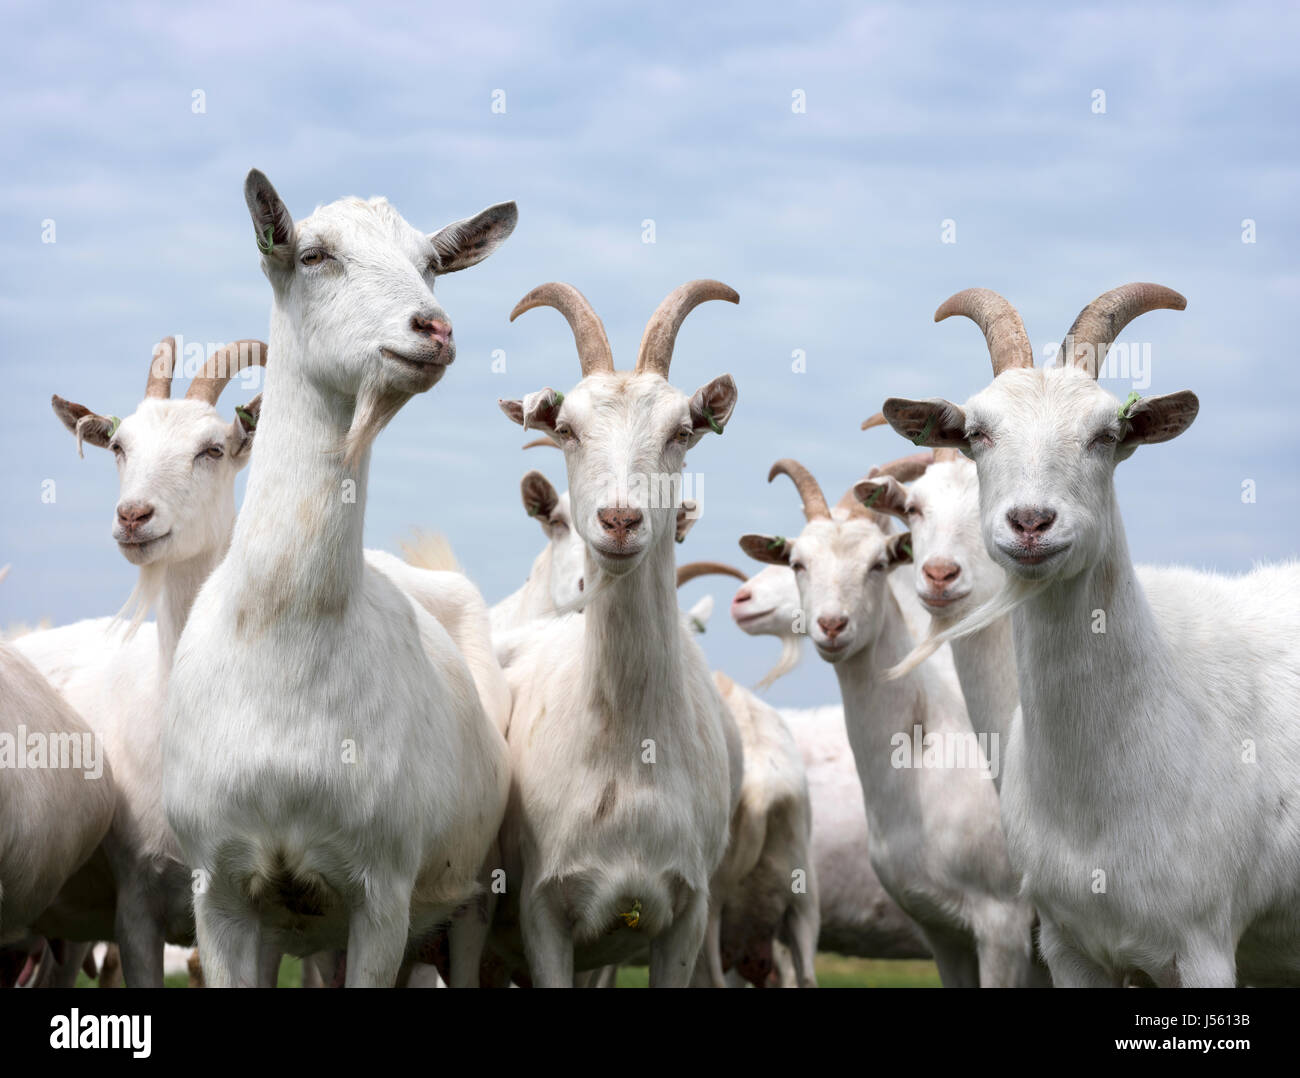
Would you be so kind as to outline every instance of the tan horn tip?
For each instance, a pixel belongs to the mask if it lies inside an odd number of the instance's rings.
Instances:
[[[777,461],[771,466],[767,479],[769,483],[773,482],[779,475],[787,474],[787,466],[798,463],[788,459],[782,459]]]
[[[860,430],[864,431],[887,424],[887,421],[882,412],[878,412],[862,422]]]

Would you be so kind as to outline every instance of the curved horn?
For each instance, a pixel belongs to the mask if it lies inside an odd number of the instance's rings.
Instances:
[[[934,320],[939,322],[953,315],[964,315],[977,323],[984,334],[990,353],[995,377],[1009,369],[1034,367],[1032,349],[1019,314],[1007,300],[995,292],[981,288],[971,288],[953,295],[936,310]]]
[[[540,438],[524,444],[521,448],[528,449],[541,447],[560,448],[554,441],[548,438]]]
[[[878,412],[862,422],[860,429],[863,431],[888,424],[882,412]]]
[[[939,460],[936,452],[927,451],[920,453],[912,454],[872,468],[866,478],[876,478],[882,476],[891,476],[901,483],[910,482],[920,477],[930,465]]]
[[[713,574],[729,575],[744,581],[748,580],[747,576],[739,569],[724,563],[708,561],[697,561],[678,566],[676,570],[676,583],[679,588],[685,584],[701,576]]]
[[[167,336],[155,348],[152,355],[145,394],[146,398],[166,399],[170,397],[171,384],[174,371],[176,345],[175,336]]]
[[[192,381],[186,393],[186,399],[196,399],[215,406],[221,393],[232,377],[244,368],[253,365],[265,365],[267,361],[267,345],[259,340],[247,339],[237,341],[218,350],[209,357],[201,371]]]
[[[511,322],[527,310],[542,306],[550,306],[560,311],[566,319],[574,335],[583,377],[598,372],[614,372],[612,353],[603,324],[583,294],[572,285],[561,282],[548,282],[533,289],[518,302],[509,317]]]
[[[1078,315],[1062,343],[1057,366],[1073,365],[1087,371],[1095,380],[1109,348],[1128,323],[1143,314],[1156,309],[1184,310],[1186,306],[1186,299],[1174,290],[1152,283],[1131,283],[1108,291],[1092,301]]]
[[[738,293],[719,281],[708,279],[696,279],[679,286],[662,301],[647,324],[639,347],[635,373],[656,373],[667,379],[677,334],[684,319],[700,303],[711,300],[725,300],[732,303],[739,303]]]
[[[789,458],[777,461],[770,470],[768,479],[769,483],[777,476],[783,474],[791,478],[800,495],[806,520],[830,518],[830,511],[822,490],[813,476],[804,466]]]

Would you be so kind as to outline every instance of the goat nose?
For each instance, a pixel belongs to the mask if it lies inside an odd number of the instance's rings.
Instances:
[[[922,567],[923,574],[929,580],[932,585],[942,587],[950,584],[957,579],[961,571],[960,566],[950,560],[935,557],[928,559]]]
[[[148,521],[154,513],[154,507],[148,504],[140,503],[127,503],[117,506],[117,516],[119,521],[125,528],[134,528]]]
[[[413,331],[434,341],[445,344],[451,340],[452,330],[450,323],[444,319],[423,316],[417,314],[411,318],[411,327]]]
[[[743,587],[734,594],[732,602],[737,605],[742,604],[749,601],[753,598],[751,590],[747,587]]]
[[[1036,538],[1046,533],[1051,527],[1057,515],[1053,510],[1034,508],[1016,508],[1007,513],[1008,522],[1016,534],[1029,538]]]
[[[643,517],[640,509],[604,508],[597,511],[598,519],[604,531],[620,543],[624,542],[630,534],[634,533],[642,522]]]
[[[838,616],[833,618],[829,617],[818,617],[818,624],[819,626],[829,639],[833,641],[847,626],[849,619],[845,616]]]

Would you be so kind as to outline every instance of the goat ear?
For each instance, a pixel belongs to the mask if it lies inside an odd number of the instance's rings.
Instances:
[[[921,401],[891,398],[882,405],[882,414],[896,432],[916,445],[937,448],[957,448],[969,454],[969,443],[965,435],[966,420],[962,409],[948,401],[937,398]]]
[[[908,495],[906,488],[892,476],[881,476],[861,480],[853,486],[853,496],[867,508],[875,511],[892,515],[904,520],[906,516],[904,509]]]
[[[556,421],[564,396],[547,386],[542,390],[529,394],[522,400],[499,400],[498,404],[506,415],[526,430],[535,428],[540,430],[554,438]]]
[[[295,256],[294,225],[291,215],[266,176],[257,169],[252,169],[246,178],[244,190],[246,201],[255,229],[257,243],[265,267],[283,270],[291,267]]]
[[[523,505],[528,516],[540,520],[545,531],[548,527],[549,518],[558,503],[558,496],[554,487],[547,478],[538,471],[534,470],[526,474],[521,481],[521,493]]]
[[[911,563],[913,559],[913,554],[910,531],[889,536],[886,546],[886,553],[889,559],[890,569],[898,565]]]
[[[747,555],[761,562],[778,565],[789,565],[791,541],[783,537],[754,534],[746,534],[740,538],[739,545]]]
[[[51,401],[54,412],[68,430],[78,438],[78,454],[85,456],[81,452],[82,441],[106,449],[120,420],[115,417],[106,417],[92,412],[83,405],[65,400],[57,395],[53,395]]]
[[[492,206],[473,217],[452,223],[430,237],[439,261],[437,273],[451,273],[470,267],[487,258],[513,231],[517,222],[517,205],[511,201]]]
[[[246,456],[251,449],[254,435],[260,415],[262,395],[259,394],[245,405],[236,407],[236,417],[231,426],[230,435],[231,457]]]
[[[1119,447],[1120,460],[1126,458],[1141,444],[1152,444],[1170,440],[1184,432],[1196,418],[1199,410],[1199,399],[1190,391],[1180,391],[1176,393],[1138,400],[1122,412],[1127,421]]]
[[[732,415],[738,396],[737,388],[731,376],[727,374],[714,379],[696,391],[690,402],[690,414],[695,434],[692,445],[708,431],[721,434]]]
[[[675,541],[680,544],[685,540],[686,536],[698,520],[700,515],[698,502],[686,498],[676,512]]]
[[[714,607],[714,600],[712,594],[703,597],[691,607],[688,613],[690,627],[696,634],[704,634],[707,628],[707,624],[712,615]]]

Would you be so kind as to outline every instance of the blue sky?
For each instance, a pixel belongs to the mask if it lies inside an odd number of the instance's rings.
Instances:
[[[507,197],[520,203],[518,231],[486,264],[438,284],[458,336],[458,361],[441,385],[405,407],[374,451],[366,542],[391,549],[415,526],[443,531],[490,602],[519,586],[542,540],[517,498],[520,475],[538,466],[564,487],[560,456],[519,452],[523,439],[495,399],[578,380],[571,340],[557,315],[506,321],[514,302],[542,280],[569,280],[586,293],[606,323],[618,362],[630,366],[645,321],[666,292],[690,277],[719,277],[740,291],[741,306],[702,306],[681,331],[672,380],[688,390],[727,370],[741,390],[727,435],[702,441],[688,467],[705,475],[707,510],[681,554],[744,563],[735,541],[745,531],[795,532],[801,520],[792,487],[764,482],[771,460],[792,455],[812,469],[833,499],[874,464],[910,448],[888,430],[857,430],[887,395],[967,397],[990,379],[987,352],[973,324],[931,322],[937,304],[972,284],[998,289],[1019,307],[1039,355],[1094,295],[1129,280],[1157,280],[1187,295],[1187,311],[1146,315],[1122,339],[1151,346],[1150,394],[1193,388],[1203,404],[1196,425],[1176,442],[1143,450],[1118,470],[1118,487],[1134,558],[1235,571],[1297,553],[1297,365],[1288,345],[1300,294],[1297,211],[1300,8],[1287,4],[1198,5],[664,4],[637,16],[593,4],[530,5],[46,4],[5,2],[0,59],[0,125],[7,154],[0,180],[0,351],[6,408],[0,562],[14,565],[0,592],[0,625],[49,617],[58,623],[117,610],[135,577],[108,537],[117,487],[111,456],[90,446],[83,461],[48,406],[54,392],[106,413],[128,414],[142,392],[151,343],[168,333],[213,342],[266,334],[270,302],[240,190],[249,166],[266,171],[296,217],[342,195],[386,195],[410,221],[430,230]],[[715,665],[752,684],[776,657],[777,643],[744,637],[724,615],[731,584],[722,577],[686,588],[684,603],[712,590],[720,605],[704,643]],[[780,705],[837,700],[834,676],[813,654],[769,695]],[[56,480],[57,502],[41,502],[43,480]],[[944,220],[956,221],[956,244],[940,242]],[[1242,480],[1257,483],[1257,501],[1242,504]],[[1256,243],[1241,242],[1245,218],[1255,221]],[[655,244],[642,243],[643,220],[655,221]],[[791,371],[794,350],[805,352],[807,373]],[[495,349],[506,352],[506,373],[492,373]],[[42,243],[44,220],[55,221],[56,243]],[[494,90],[505,91],[505,114],[491,111]]]

